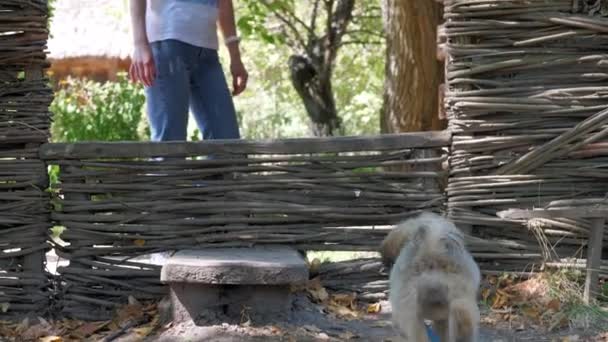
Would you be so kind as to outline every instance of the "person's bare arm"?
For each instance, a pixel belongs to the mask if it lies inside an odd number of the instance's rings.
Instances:
[[[238,40],[226,43],[229,52],[231,63],[230,68],[233,79],[233,94],[237,95],[244,91],[247,84],[248,74],[242,62],[240,52]],[[220,29],[224,38],[224,39],[237,36],[233,2],[232,0],[219,0],[219,18],[218,18]]]
[[[130,79],[135,82],[140,81],[146,86],[151,86],[154,80],[156,72],[152,53],[147,36],[145,16],[146,12],[146,0],[130,0],[130,11],[132,27],[133,41],[133,51],[131,65],[129,71]]]

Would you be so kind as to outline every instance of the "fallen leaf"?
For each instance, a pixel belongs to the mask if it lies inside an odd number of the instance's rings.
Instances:
[[[367,307],[367,313],[371,314],[375,314],[380,312],[381,311],[381,307],[380,303],[376,303],[372,304],[369,304]]]
[[[152,327],[155,328],[159,327],[161,322],[160,321],[160,316],[158,315],[154,315],[150,323],[148,324]]]
[[[336,303],[332,301],[332,302],[328,303],[327,308],[330,312],[341,318],[348,319],[356,319],[360,317],[360,313],[355,310],[353,310],[346,306],[336,304]]]
[[[57,336],[47,336],[39,339],[39,342],[62,342],[63,340],[61,337]]]
[[[492,309],[498,309],[504,307],[508,302],[508,298],[500,293],[497,292],[496,296],[494,297],[492,305],[491,304]]]
[[[559,312],[560,310],[561,304],[559,300],[557,299],[553,299],[547,303],[547,308],[554,311],[555,312]]]
[[[15,329],[18,333],[22,333],[30,327],[30,324],[29,317],[25,317],[21,322]]]
[[[317,336],[318,339],[323,340],[329,340],[329,336],[325,333],[319,333]]]
[[[352,310],[356,310],[356,295],[354,294],[334,294],[331,299],[336,303],[336,304],[346,306],[350,308]]]
[[[482,299],[485,301],[487,300],[491,293],[491,290],[488,288],[484,288],[481,292]]]
[[[501,289],[497,289],[496,292],[499,294],[508,298],[512,298],[513,296],[512,294],[508,293],[508,292]]]
[[[24,340],[38,340],[46,336],[55,337],[58,335],[56,329],[48,322],[42,318],[38,318],[40,323],[33,325],[29,326],[23,331],[22,336]],[[28,326],[30,321],[27,321]]]
[[[387,321],[376,321],[370,325],[372,326],[370,327],[382,328],[387,327],[391,325],[391,323]]]
[[[358,336],[349,331],[347,331],[337,336],[342,340],[349,340],[357,337]]]
[[[154,329],[154,327],[152,326],[144,326],[146,327],[142,327],[134,328],[133,330],[138,336],[142,337],[146,337],[151,334],[151,333]]]
[[[128,304],[130,305],[137,306],[141,307],[142,306],[140,302],[134,297],[131,295],[129,295],[128,298]]]
[[[6,313],[9,309],[10,307],[10,303],[6,302],[2,302],[4,303],[0,303],[0,310],[2,313]]]
[[[525,307],[521,309],[522,313],[529,318],[536,319],[538,319],[539,318],[541,313],[540,313],[538,309],[533,307]]]
[[[570,321],[565,313],[559,313],[553,317],[550,321],[549,327],[546,329],[549,331],[554,331],[556,328],[564,326]]]
[[[313,325],[304,325],[302,328],[307,331],[312,332],[320,332],[321,330],[321,329]]]
[[[137,320],[143,317],[145,314],[141,309],[141,305],[126,305],[119,309],[112,323],[119,327],[121,327],[125,322],[133,320]]]
[[[141,247],[145,245],[146,241],[142,239],[136,239],[138,240],[134,240],[133,243],[137,246]]]
[[[120,329],[120,327],[116,321],[113,321],[109,323],[107,327],[108,327],[108,330],[112,331]]]
[[[481,318],[481,322],[487,325],[495,325],[497,324],[497,320],[494,318],[485,316]]]
[[[329,295],[327,291],[322,285],[319,278],[315,278],[311,280],[310,280],[307,287],[307,292],[311,295],[312,299],[318,302],[325,302],[329,297]]]
[[[89,337],[109,324],[109,320],[105,322],[88,322],[82,325],[77,329],[74,331],[73,335],[79,338],[84,338]]]

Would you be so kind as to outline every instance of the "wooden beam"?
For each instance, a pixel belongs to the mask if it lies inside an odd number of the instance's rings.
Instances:
[[[244,140],[212,140],[196,142],[102,142],[62,143],[45,144],[40,148],[40,158],[46,160],[108,158],[140,158],[163,157],[181,157],[214,154],[293,154],[380,151],[415,148],[435,148],[450,146],[451,134],[448,130],[440,131],[419,132],[381,135],[375,136],[339,137],[286,139],[258,141]]]
[[[586,277],[584,291],[584,301],[588,304],[595,298],[599,291],[599,274],[601,263],[603,243],[603,237],[606,221],[605,217],[601,218],[594,218],[591,222],[591,229],[588,242],[586,273]]]
[[[579,218],[603,218],[608,217],[608,206],[589,206],[582,208],[558,209],[534,209],[530,210],[524,209],[511,209],[498,212],[496,215],[503,219],[521,219],[544,218],[550,219],[557,218],[570,218],[574,219]]]

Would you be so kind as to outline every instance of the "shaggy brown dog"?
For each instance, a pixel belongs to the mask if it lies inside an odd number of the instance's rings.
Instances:
[[[479,319],[479,310],[477,304],[477,293],[480,281],[480,269],[464,246],[464,236],[453,223],[438,215],[431,213],[424,213],[418,217],[404,221],[393,229],[383,242],[380,250],[385,264],[393,266],[390,275],[390,297],[393,324],[403,341],[428,342],[424,320],[431,320],[442,342],[472,342],[477,341]]]

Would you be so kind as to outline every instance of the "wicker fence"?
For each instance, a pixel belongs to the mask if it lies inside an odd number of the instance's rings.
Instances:
[[[81,318],[101,318],[111,314],[111,309],[125,301],[129,294],[139,298],[152,298],[163,294],[165,290],[159,283],[159,267],[136,261],[136,257],[152,253],[196,247],[250,246],[264,244],[287,244],[303,250],[375,250],[386,232],[381,228],[422,210],[440,210],[446,199],[436,182],[448,177],[442,166],[447,161],[446,151],[441,148],[449,145],[449,135],[446,131],[373,137],[281,140],[272,142],[236,141],[209,141],[197,143],[108,143],[52,144],[44,146],[41,155],[50,163],[60,166],[59,198],[52,218],[67,229],[60,236],[68,245],[57,246],[58,254],[70,261],[69,266],[58,269],[64,286],[61,304],[63,312]],[[415,149],[422,149],[427,157],[412,158]]]
[[[553,217],[533,220],[506,220],[496,217],[497,212],[513,208],[575,209],[608,203],[608,49],[608,7],[604,1],[540,0],[518,1],[454,0],[445,5],[445,32],[449,57],[446,72],[449,90],[446,96],[450,127],[453,134],[448,191],[448,208],[451,218],[462,225],[468,225],[473,235],[486,239],[507,239],[520,245],[525,259],[506,260],[500,267],[506,270],[522,270],[523,263],[551,260],[557,263],[565,257],[583,257],[590,226],[590,220]],[[603,276],[608,278],[608,269],[602,268]]]
[[[0,1],[0,99],[0,315],[12,317],[31,311],[42,313],[49,309],[49,279],[43,268],[44,251],[48,248],[46,241],[46,232],[49,225],[47,186],[47,172],[44,163],[38,159],[38,147],[47,141],[50,122],[48,107],[52,99],[52,94],[43,77],[47,31],[46,27],[47,17],[46,1]]]
[[[542,217],[532,221],[497,218],[498,211],[514,208],[574,209],[607,204],[608,196],[608,6],[602,1],[553,0],[504,1],[486,0],[446,0],[444,31],[448,47],[446,107],[450,118],[450,131],[350,138],[281,140],[272,142],[212,141],[197,143],[107,143],[51,144],[38,149],[48,138],[50,92],[44,79],[47,1],[1,1],[0,102],[0,166],[1,177],[0,254],[0,309],[14,315],[49,308],[49,279],[43,268],[43,252],[48,249],[49,203],[45,162],[62,168],[51,220],[66,227],[56,251],[71,263],[59,269],[58,310],[75,318],[104,319],[130,295],[140,299],[157,298],[167,291],[159,282],[159,269],[145,255],[184,248],[287,244],[303,250],[375,250],[389,225],[421,210],[442,210],[445,203],[450,217],[471,231],[466,241],[485,273],[530,271],[540,264],[561,266],[564,257],[583,256],[591,222],[584,218]],[[330,288],[361,292],[367,298],[379,298],[386,293],[386,276],[376,259],[325,266],[319,272]],[[608,278],[608,264],[599,267],[603,278]],[[447,195],[438,189],[447,180]],[[445,168],[449,146],[449,173]]]

